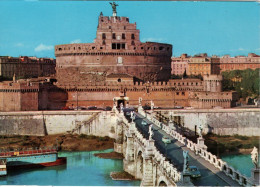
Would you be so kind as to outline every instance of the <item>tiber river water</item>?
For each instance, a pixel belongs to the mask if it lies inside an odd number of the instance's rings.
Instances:
[[[110,172],[117,171],[123,171],[123,165],[122,160],[105,159],[99,158],[94,156],[94,153],[109,152],[113,151],[111,149],[103,151],[79,152],[60,152],[58,156],[67,157],[67,165],[33,169],[20,170],[16,171],[9,172],[7,177],[0,177],[0,185],[42,185],[71,186],[139,186],[141,181],[116,181],[112,180],[110,176]],[[250,176],[250,172],[253,165],[251,160],[250,155],[238,155],[236,156],[226,156],[222,158],[225,162],[226,161],[235,168],[238,169],[247,176]]]

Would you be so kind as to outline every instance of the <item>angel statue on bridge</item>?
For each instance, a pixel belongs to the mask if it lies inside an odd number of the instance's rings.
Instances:
[[[153,132],[152,127],[152,123],[149,127],[149,140],[152,140]]]
[[[203,127],[201,123],[200,122],[198,129],[199,127],[198,135],[199,133],[199,137],[203,137],[202,136]]]
[[[130,116],[131,114],[130,118],[132,119],[132,123],[135,119],[135,115],[133,111],[131,111]]]
[[[259,160],[258,155],[258,149],[255,147],[254,146],[252,153],[251,151],[251,156],[253,164],[254,164],[256,169],[258,168],[258,158]]]
[[[142,98],[140,96],[139,99],[139,106],[142,106],[141,101],[142,103]]]
[[[188,172],[189,160],[189,158],[188,151],[183,151],[184,163],[183,169],[183,173],[184,173]]]

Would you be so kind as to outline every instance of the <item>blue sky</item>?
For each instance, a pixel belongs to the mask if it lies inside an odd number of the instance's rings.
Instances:
[[[125,16],[130,18],[130,22],[136,22],[139,30],[141,42],[150,41],[173,44],[173,56],[178,56],[185,52],[191,55],[207,52],[210,55],[220,55],[230,54],[231,56],[240,55],[247,55],[250,51],[260,55],[260,3],[254,2],[195,2],[157,1],[119,1],[117,9],[118,16]],[[42,1],[28,0],[26,1],[0,1],[0,56],[18,56],[23,55],[27,56],[50,57],[54,57],[54,46],[58,44],[79,43],[92,43],[95,38],[98,18],[101,10],[105,16],[112,16],[112,10],[110,4],[106,1]]]

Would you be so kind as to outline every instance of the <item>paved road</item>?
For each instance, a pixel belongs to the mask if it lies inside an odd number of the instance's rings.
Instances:
[[[183,154],[183,150],[188,150],[185,146],[180,144],[177,140],[171,138],[173,143],[169,144],[164,144],[162,141],[162,136],[166,136],[170,137],[163,131],[157,127],[158,126],[153,125],[154,131],[153,139],[155,140],[155,145],[160,152],[173,164],[174,164],[176,168],[180,171],[184,170],[183,169],[183,161],[184,163]],[[225,182],[229,179],[224,177],[226,176],[220,178],[219,175],[223,176],[223,172],[216,170],[215,169],[215,173],[214,173],[206,167],[199,162],[198,159],[194,154],[189,151],[190,158],[189,161],[189,165],[197,166],[201,174],[201,177],[194,179],[192,179],[192,183],[195,185],[200,186],[225,186],[234,185],[239,186],[238,183],[231,181],[229,183]],[[144,120],[148,122],[148,124],[153,124],[149,120],[144,118],[140,115],[138,114],[135,119],[136,126],[138,130],[142,133],[145,138],[148,139],[149,135],[149,126],[147,125],[143,125],[140,123]],[[130,116],[126,115],[126,117],[130,122]],[[223,178],[226,179],[224,182]]]

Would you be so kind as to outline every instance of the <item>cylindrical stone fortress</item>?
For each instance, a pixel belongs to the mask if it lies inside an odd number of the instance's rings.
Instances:
[[[129,18],[125,17],[111,17],[103,16],[101,12],[99,19],[96,37],[94,43],[68,44],[55,46],[56,67],[58,83],[61,84],[69,83],[76,84],[79,82],[82,84],[92,82],[97,82],[105,80],[106,75],[113,73],[122,73],[129,74],[139,79],[146,81],[166,81],[170,78],[171,72],[171,65],[172,45],[152,42],[141,43],[139,39],[139,31],[136,27],[136,23],[129,23]]]

